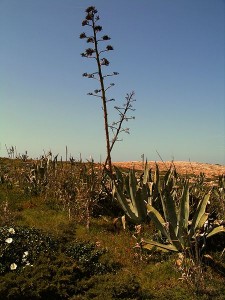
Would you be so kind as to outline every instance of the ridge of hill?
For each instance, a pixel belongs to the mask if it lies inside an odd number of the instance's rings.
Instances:
[[[202,163],[197,162],[177,161],[172,161],[174,162],[168,161],[163,162],[161,161],[156,162],[154,161],[148,161],[148,163],[149,167],[153,170],[155,170],[155,164],[157,163],[160,171],[164,171],[168,170],[172,163],[175,167],[177,172],[183,175],[188,174],[198,175],[203,172],[206,177],[206,178],[210,178],[217,177],[217,176],[225,174],[225,166],[216,164]],[[137,170],[143,170],[143,162],[141,161],[129,161],[125,162],[115,162],[112,164],[118,167],[127,168],[129,168],[127,169],[133,168]]]

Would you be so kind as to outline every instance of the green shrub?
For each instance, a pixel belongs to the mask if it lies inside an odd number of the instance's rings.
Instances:
[[[103,258],[106,253],[106,249],[96,249],[96,245],[92,243],[82,242],[78,243],[74,243],[67,247],[66,254],[77,261],[79,266],[82,270],[86,277],[87,277],[98,274],[103,274],[116,271],[119,267],[119,264],[110,261],[106,259],[104,260]]]
[[[0,295],[5,299],[69,299],[73,296],[84,293],[92,287],[88,283],[91,278],[116,271],[120,266],[109,259],[105,249],[101,249],[92,243],[75,241],[72,242],[66,238],[54,239],[40,230],[21,227],[10,228],[5,226],[0,228]],[[79,284],[82,282],[86,283],[83,285]],[[95,278],[91,280],[95,283]]]
[[[41,253],[45,253],[52,252],[56,251],[58,247],[57,242],[49,236],[44,234],[39,230],[31,228],[17,227],[12,228],[5,226],[0,228],[0,274],[3,274],[11,270],[12,271],[19,270],[22,268],[31,264],[32,265]]]
[[[139,300],[144,299],[143,296],[141,287],[139,282],[136,276],[124,270],[120,270],[117,274],[95,275],[88,279],[81,280],[78,284],[79,291],[77,295],[70,299],[73,300],[102,299],[112,300],[117,299],[134,299]]]
[[[81,271],[74,261],[62,254],[60,255],[44,254],[39,256],[39,257],[33,266],[29,266],[16,272],[12,272],[0,277],[0,295],[5,299],[70,299],[68,298],[76,293],[76,283],[82,275]]]
[[[118,284],[113,287],[113,298],[116,299],[140,299],[141,293],[140,294],[141,289],[140,285],[137,280],[133,275],[126,275],[128,276],[124,276],[121,281],[117,283]]]

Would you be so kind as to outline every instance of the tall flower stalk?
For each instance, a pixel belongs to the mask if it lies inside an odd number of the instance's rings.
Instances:
[[[134,119],[134,117],[128,117],[126,113],[130,110],[134,110],[132,107],[134,92],[127,94],[126,101],[123,107],[119,107],[115,106],[115,108],[119,113],[119,118],[118,122],[113,122],[110,126],[108,118],[108,109],[107,105],[109,101],[114,101],[116,99],[109,99],[106,92],[114,85],[114,83],[106,84],[105,79],[109,77],[118,75],[118,72],[113,72],[109,74],[104,74],[103,67],[107,67],[110,63],[104,55],[108,52],[114,50],[112,46],[108,44],[106,47],[102,48],[101,44],[111,39],[108,35],[99,36],[102,30],[102,26],[98,25],[99,17],[97,9],[93,6],[91,6],[86,9],[86,16],[82,23],[82,26],[86,26],[90,28],[90,34],[88,35],[84,32],[80,34],[80,39],[85,39],[88,44],[92,44],[92,47],[87,48],[81,55],[82,57],[94,59],[97,65],[97,71],[92,73],[83,73],[83,76],[87,78],[96,79],[99,83],[100,87],[87,95],[89,95],[101,98],[102,102],[102,106],[104,115],[104,124],[106,143],[106,149],[107,153],[106,160],[104,165],[105,167],[108,165],[109,170],[112,174],[112,165],[111,152],[114,145],[118,138],[119,133],[124,132],[130,133],[128,128],[125,129],[121,127],[124,121],[128,121],[130,119]],[[112,140],[110,137],[110,129],[113,135]]]

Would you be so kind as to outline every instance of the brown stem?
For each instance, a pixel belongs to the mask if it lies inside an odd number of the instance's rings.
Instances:
[[[122,113],[121,118],[115,134],[110,146],[110,156],[114,145],[117,140],[118,136],[121,131],[122,125],[126,117],[126,114],[130,107],[130,103],[134,95],[134,92],[133,92],[126,96],[127,101],[126,106],[125,106],[123,114]],[[107,156],[104,166],[106,166],[108,159],[108,158]]]
[[[98,69],[99,78],[101,87],[102,99],[103,108],[104,116],[104,124],[106,139],[107,157],[105,165],[105,167],[108,162],[110,174],[111,172],[112,174],[112,168],[110,144],[109,131],[108,121],[107,102],[106,96],[104,83],[104,79],[102,74],[100,58],[99,55],[97,38],[95,30],[95,22],[92,18],[92,25],[94,36],[94,44],[95,48],[96,58]]]

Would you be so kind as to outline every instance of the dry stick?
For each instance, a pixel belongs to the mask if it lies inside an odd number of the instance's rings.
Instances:
[[[10,153],[8,149],[6,143],[5,145],[7,152],[7,153],[10,158]]]
[[[15,149],[16,158],[18,158],[17,149],[15,145],[14,149]]]
[[[134,92],[131,92],[131,93],[127,95],[126,100],[127,98],[127,102],[124,111],[121,115],[121,118],[119,122],[119,126],[117,127],[116,132],[113,139],[111,144],[110,147],[109,154],[106,159],[104,164],[104,168],[105,170],[110,154],[110,159],[111,157],[111,152],[115,143],[117,140],[118,136],[121,131],[122,125],[125,119],[127,119],[126,115],[127,111],[131,108],[130,105],[130,103],[134,95]],[[112,171],[111,169],[110,172]]]
[[[129,93],[131,94],[127,94],[126,100],[127,100],[124,110],[124,112],[120,114],[121,116],[118,127],[116,128],[116,132],[112,141],[110,148],[110,153],[109,153],[111,156],[111,152],[115,143],[117,140],[118,136],[121,131],[122,127],[122,125],[125,119],[131,119],[127,117],[126,118],[126,114],[129,109],[132,110],[131,105],[132,99],[134,95],[134,92]],[[104,182],[105,177],[106,173],[105,175],[106,166],[108,161],[108,157],[107,157],[104,164],[102,171],[102,185],[104,186],[106,193],[110,196],[112,195],[106,186]],[[112,168],[110,171],[110,175],[112,176]]]
[[[105,92],[104,79],[102,74],[101,65],[99,54],[97,39],[95,28],[95,22],[93,17],[92,19],[92,25],[94,36],[94,41],[96,57],[98,69],[99,78],[101,87],[102,99],[103,108],[104,116],[104,123],[106,138],[107,157],[107,161],[109,165],[109,169],[112,174],[112,167],[110,149],[109,131],[108,126],[108,118],[107,105],[106,103],[107,101]]]
[[[195,176],[195,174],[191,161],[189,157],[189,162],[193,173]]]
[[[163,163],[167,170],[168,170],[168,169],[165,162],[163,160],[158,151],[156,150],[157,153]]]

